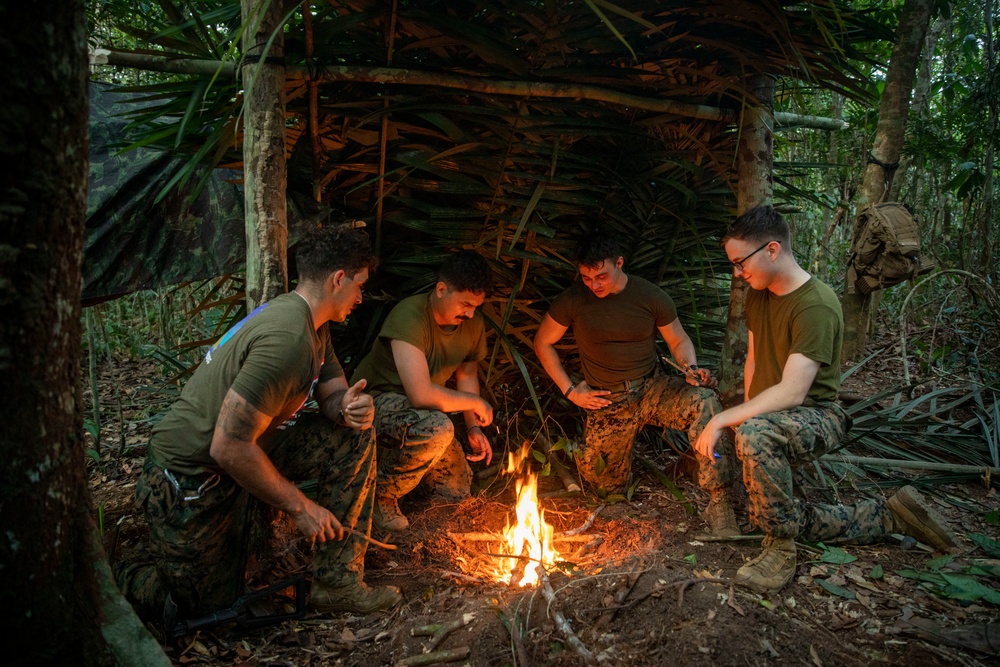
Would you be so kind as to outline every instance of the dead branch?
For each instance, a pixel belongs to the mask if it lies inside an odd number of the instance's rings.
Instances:
[[[422,649],[425,654],[431,654],[449,634],[454,631],[466,626],[475,618],[475,614],[470,613],[466,613],[459,619],[447,623],[439,624],[433,632],[427,645]],[[424,626],[424,628],[428,628],[432,626]]]
[[[354,529],[347,529],[347,532],[353,535],[361,538],[373,545],[388,550],[397,550],[399,546],[392,544],[382,542]]]
[[[556,535],[556,539],[566,536],[573,536],[584,532],[592,526],[597,516],[606,506],[606,505],[602,503],[591,513],[586,521],[580,526]]]
[[[544,568],[540,568],[540,574],[541,592],[549,604],[549,610],[556,625],[566,638],[568,644],[582,657],[586,664],[591,665],[596,664],[596,659],[591,652],[575,634],[566,618],[555,605],[555,594],[553,590],[547,573]]]
[[[731,536],[717,536],[705,534],[701,534],[694,536],[694,541],[709,542],[731,542],[754,541],[759,541],[763,539],[764,535],[762,534],[750,534]]]
[[[598,629],[602,628],[613,620],[617,613],[619,608],[627,597],[631,592],[641,576],[642,572],[636,569],[627,574],[625,581],[615,592],[613,596],[614,607],[610,607],[604,611],[595,623],[594,628]]]
[[[732,586],[732,582],[726,579],[714,578],[695,578],[686,580],[672,584],[678,587],[678,607],[682,607],[683,603],[684,592],[687,587],[696,583],[719,583],[723,584],[728,583]]]
[[[396,667],[417,667],[435,664],[445,662],[453,662],[465,659],[470,654],[470,649],[467,645],[462,647],[453,649],[446,649],[417,655],[402,659],[396,663]]]
[[[728,599],[726,604],[729,606],[741,616],[745,616],[744,610],[735,602],[734,585],[730,583]]]
[[[483,578],[470,575],[459,572],[443,570],[441,572],[442,576],[454,578],[480,584],[486,583]]]
[[[426,71],[384,67],[322,65],[318,70],[312,66],[287,66],[286,78],[291,81],[355,81],[453,88],[490,94],[552,98],[587,99],[656,112],[715,121],[737,122],[737,114],[732,110],[668,99],[646,97],[592,85],[522,81],[493,80],[482,77],[463,76],[439,71]],[[97,48],[90,53],[91,65],[113,65],[151,71],[218,76],[231,80],[235,77],[236,63],[221,61],[163,57]],[[773,112],[775,127],[794,126],[833,130],[843,130],[849,125],[843,120],[779,112]]]

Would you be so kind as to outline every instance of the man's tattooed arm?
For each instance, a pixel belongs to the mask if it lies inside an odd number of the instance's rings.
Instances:
[[[231,389],[227,394],[222,405],[217,422],[217,430],[221,429],[226,437],[236,441],[247,442],[255,442],[257,437],[265,430],[270,421],[270,417],[260,412],[244,398]]]

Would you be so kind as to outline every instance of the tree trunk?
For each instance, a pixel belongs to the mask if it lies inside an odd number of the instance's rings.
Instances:
[[[738,182],[737,203],[740,214],[760,205],[770,204],[773,196],[773,122],[774,78],[769,75],[758,75],[747,80],[747,89],[753,98],[746,106],[740,133],[740,145],[738,149]],[[741,402],[743,395],[743,373],[747,352],[747,333],[745,321],[745,300],[747,284],[741,277],[732,278],[726,334],[721,360],[720,379],[720,391],[724,405],[728,406]]]
[[[862,185],[859,189],[855,211],[859,211],[869,204],[879,202],[891,187],[896,165],[899,161],[904,143],[905,124],[910,104],[910,96],[925,37],[929,26],[933,0],[905,0],[901,14],[879,111],[879,120],[870,160],[866,166]],[[842,356],[845,361],[858,359],[864,350],[872,312],[870,295],[858,294],[848,280],[845,284],[843,303],[845,326]]]
[[[985,179],[981,197],[982,201],[977,230],[979,239],[978,274],[988,276],[995,282],[998,276],[994,256],[995,229],[997,222],[994,218],[994,168],[996,135],[1000,122],[994,84],[992,82],[987,88],[992,94],[986,96],[988,117],[985,143],[984,168]],[[996,7],[994,0],[988,0],[983,7],[985,30],[985,47],[983,51],[984,71],[993,73],[991,78],[994,83],[997,77],[997,57],[994,39],[994,19]]]
[[[0,81],[7,101],[0,108],[0,149],[4,171],[0,186],[0,298],[0,404],[4,407],[0,454],[4,462],[4,480],[0,488],[0,570],[5,599],[0,612],[4,655],[24,665],[170,665],[169,661],[115,588],[97,533],[84,460],[80,364],[81,342],[81,269],[87,185],[88,100],[85,14],[82,0],[51,3],[15,3],[5,6],[6,29],[0,39],[0,52],[18,66],[4,68]]]
[[[252,309],[261,303],[287,291],[287,207],[286,192],[287,176],[285,150],[285,69],[282,24],[288,3],[280,0],[242,0],[242,16],[247,28],[243,38],[244,138],[243,143],[246,234],[247,238],[246,293],[248,308]]]

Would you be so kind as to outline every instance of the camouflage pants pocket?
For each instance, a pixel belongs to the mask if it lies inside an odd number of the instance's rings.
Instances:
[[[247,494],[232,479],[226,478],[200,494],[196,491],[204,480],[172,473],[152,464],[143,471],[144,483],[148,490],[144,505],[146,518],[150,528],[150,546],[159,579],[184,615],[209,613],[230,605],[244,590],[249,531]]]

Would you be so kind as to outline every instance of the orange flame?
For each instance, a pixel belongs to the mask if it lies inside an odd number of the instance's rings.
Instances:
[[[517,583],[521,588],[538,584],[542,567],[554,565],[557,555],[553,545],[554,528],[544,521],[544,510],[539,509],[537,495],[537,476],[526,466],[524,473],[515,481],[516,497],[516,523],[512,526],[508,520],[504,533],[506,553],[516,556],[523,556],[530,560],[519,558],[503,559],[500,564],[500,578],[510,584],[523,563],[523,574]],[[526,441],[518,453],[510,453],[506,473],[514,475],[520,467],[522,462],[527,459],[530,452],[530,445]]]

